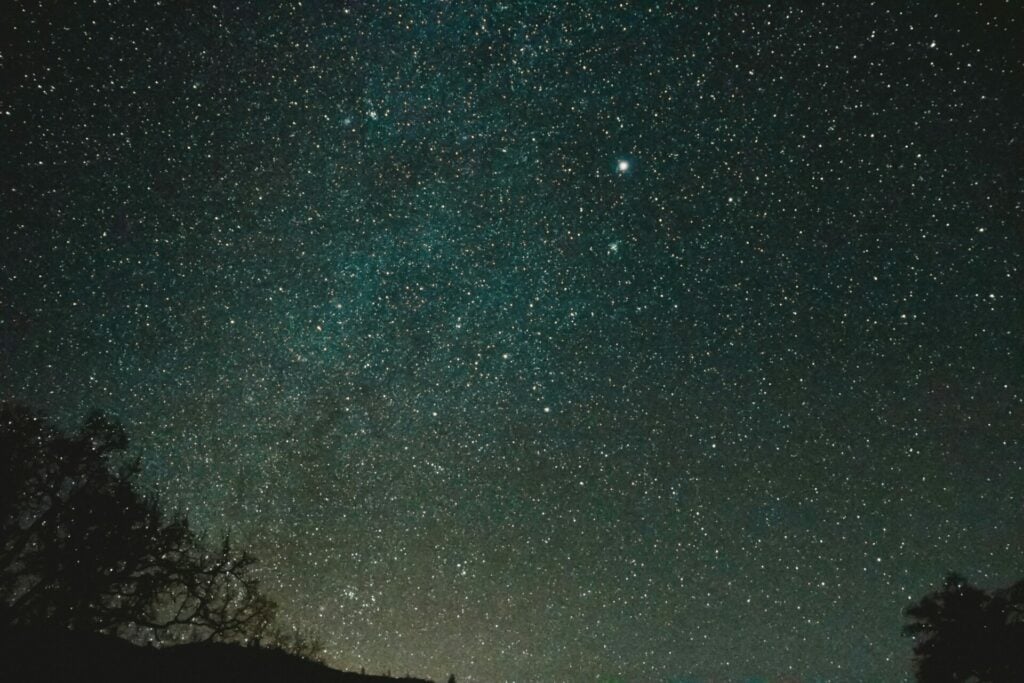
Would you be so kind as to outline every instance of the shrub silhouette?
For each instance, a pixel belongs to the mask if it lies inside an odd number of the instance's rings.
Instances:
[[[904,628],[906,634],[915,638],[915,671],[920,683],[954,683],[964,681],[1005,683],[1024,681],[1024,580],[1008,588],[989,593],[968,583],[964,578],[956,574],[949,574],[940,590],[929,594],[906,610],[906,615],[913,621]]]
[[[119,635],[135,641],[239,641],[287,632],[274,626],[276,605],[262,593],[252,570],[257,560],[249,553],[236,550],[227,537],[212,551],[181,515],[167,516],[154,496],[144,495],[137,482],[140,461],[124,456],[129,441],[121,425],[100,412],[91,414],[76,433],[64,434],[38,413],[20,405],[0,405],[0,625],[9,628],[54,626]],[[312,649],[308,639],[293,637],[297,649]]]

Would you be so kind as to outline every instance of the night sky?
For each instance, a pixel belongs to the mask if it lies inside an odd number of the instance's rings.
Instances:
[[[910,674],[911,641],[901,636],[902,610],[955,570],[988,588],[1024,577],[1024,59],[1024,13],[1016,1],[872,3],[592,2],[152,2],[5,2],[0,57],[0,396],[44,409],[71,427],[91,408],[106,409],[126,422],[147,483],[204,529],[226,530],[263,559],[261,575],[289,618],[320,633],[331,666],[472,681],[902,681]]]

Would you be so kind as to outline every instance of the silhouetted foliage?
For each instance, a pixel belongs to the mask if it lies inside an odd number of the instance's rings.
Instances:
[[[166,516],[155,497],[142,494],[137,483],[139,460],[125,457],[128,439],[121,425],[101,413],[92,413],[75,434],[63,434],[41,415],[20,405],[0,405],[0,626],[21,628],[47,625],[119,635],[137,641],[233,641],[266,638],[270,645],[312,656],[319,646],[305,635],[275,626],[276,605],[262,593],[252,570],[257,560],[247,552],[236,550],[227,536],[212,551],[182,515]]]
[[[905,633],[917,639],[914,649],[917,680],[923,683],[954,683],[964,681],[1000,683],[1024,681],[1024,580],[1008,588],[990,593],[971,585],[961,576],[952,574],[947,577],[941,590],[931,593],[905,611],[912,622],[905,627]]]

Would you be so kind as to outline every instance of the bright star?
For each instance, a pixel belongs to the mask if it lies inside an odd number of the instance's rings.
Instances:
[[[626,173],[630,168],[630,164],[628,160],[623,159],[618,161],[617,168],[620,173]]]

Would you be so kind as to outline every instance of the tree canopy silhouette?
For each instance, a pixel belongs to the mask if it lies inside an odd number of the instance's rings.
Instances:
[[[64,434],[42,415],[20,405],[0,404],[0,625],[11,627],[54,626],[115,634],[136,641],[240,641],[269,637],[310,655],[316,646],[275,626],[276,605],[264,595],[252,570],[257,560],[247,552],[236,550],[227,536],[211,550],[183,515],[167,515],[154,496],[144,494],[138,482],[140,462],[125,455],[128,439],[121,425],[100,412],[91,413],[76,433]]]
[[[913,621],[904,628],[905,633],[916,639],[914,650],[916,677],[922,683],[954,683],[965,681],[1008,683],[1024,680],[1024,580],[1008,588],[990,593],[974,586],[957,574],[949,574],[940,590],[929,594],[906,610],[906,615]]]

